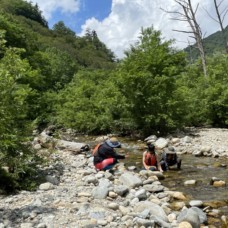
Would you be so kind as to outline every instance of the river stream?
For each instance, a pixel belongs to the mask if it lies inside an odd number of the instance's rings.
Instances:
[[[196,157],[190,154],[181,154],[182,161],[182,165],[181,170],[174,169],[164,172],[165,179],[160,182],[171,190],[183,192],[187,197],[188,201],[193,200],[199,200],[203,201],[204,205],[208,205],[213,208],[219,210],[219,216],[214,218],[213,222],[209,222],[217,227],[220,227],[220,222],[219,222],[221,215],[228,216],[228,159],[226,158],[198,157]],[[129,158],[124,161],[126,168],[131,166],[135,166],[136,170],[142,169],[142,154],[145,149],[143,149],[143,142],[130,140],[130,139],[123,138],[119,140],[124,143],[122,143],[122,148],[117,150],[121,153],[129,153]],[[210,183],[213,176],[226,182],[226,187],[215,187]],[[196,180],[196,184],[192,186],[185,186],[184,182],[188,180]],[[89,142],[87,138],[86,142],[93,147],[94,143]]]

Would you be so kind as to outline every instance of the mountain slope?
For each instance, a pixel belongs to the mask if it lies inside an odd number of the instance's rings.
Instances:
[[[205,50],[206,55],[209,56],[215,53],[220,52],[224,52],[225,54],[225,50],[224,43],[222,33],[221,31],[218,31],[203,39],[203,42]],[[196,49],[196,44],[192,45],[191,45],[184,49],[184,51],[188,53],[188,58],[193,60],[198,58],[199,57],[199,53],[197,47]],[[227,41],[228,39],[228,26],[226,26],[225,30],[225,34]]]

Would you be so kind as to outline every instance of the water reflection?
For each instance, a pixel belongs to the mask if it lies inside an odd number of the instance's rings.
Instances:
[[[193,199],[196,200],[200,200],[206,203],[213,202],[213,208],[217,205],[223,214],[228,216],[228,174],[227,170],[228,164],[228,158],[219,158],[217,159],[209,157],[196,157],[192,155],[181,155],[182,161],[182,169],[180,170],[174,169],[164,172],[165,178],[164,180],[161,180],[162,184],[167,187],[171,190],[183,192],[189,200]],[[131,159],[125,162],[127,166],[135,165],[139,171],[142,167],[141,159],[142,151],[138,151],[138,153],[131,153]],[[226,186],[222,187],[215,187],[210,184],[212,177],[216,177],[226,182]],[[196,184],[193,186],[185,186],[184,183],[189,180],[196,180]]]
[[[218,205],[223,214],[228,215],[228,171],[227,173],[228,165],[228,158],[197,157],[188,154],[186,155],[181,155],[182,161],[182,170],[170,170],[164,173],[166,178],[161,181],[163,185],[167,187],[171,190],[184,192],[183,193],[190,199],[200,200],[204,202],[215,202],[214,205]],[[117,152],[129,153],[130,157],[124,161],[126,166],[127,167],[132,166],[136,166],[137,170],[142,169],[142,156],[145,144],[141,141],[134,140],[126,138],[118,138],[122,143],[122,148]],[[209,184],[212,177],[216,177],[226,182],[226,187],[215,187]],[[188,180],[196,180],[196,184],[193,186],[185,186],[184,182]],[[94,140],[89,140],[88,139],[83,141],[85,142],[86,140],[89,145],[94,146]]]

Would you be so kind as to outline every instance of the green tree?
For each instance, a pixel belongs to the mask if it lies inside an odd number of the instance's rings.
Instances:
[[[180,107],[182,104],[181,100],[174,100],[174,93],[176,89],[175,80],[185,68],[185,55],[181,52],[177,52],[170,47],[172,41],[164,41],[162,40],[160,31],[156,31],[152,28],[148,28],[146,29],[142,29],[138,42],[135,46],[131,46],[130,50],[125,52],[126,56],[121,65],[119,70],[120,86],[122,92],[126,98],[128,108],[131,113],[137,128],[142,130],[146,134],[156,131],[162,132],[179,126],[182,122],[182,111]]]
[[[217,54],[212,57],[208,59],[208,78],[205,79],[200,71],[199,64],[197,63],[189,65],[185,72],[182,76],[178,78],[177,83],[177,87],[176,94],[180,97],[182,97],[182,100],[185,104],[186,110],[186,114],[184,115],[185,121],[185,125],[192,126],[201,126],[208,125],[220,127],[227,127],[228,123],[228,74],[227,76],[228,68],[228,59],[227,55],[223,54]]]
[[[40,10],[38,5],[37,4],[33,5],[32,2],[28,2],[23,0],[1,0],[0,5],[2,9],[11,14],[22,16],[35,21],[39,23],[43,26],[48,27],[48,23],[42,15],[42,13]]]
[[[58,23],[54,24],[53,29],[54,32],[59,35],[66,35],[75,36],[75,32],[73,31],[65,25],[63,21],[59,21]]]
[[[38,161],[36,156],[26,143],[28,139],[30,125],[26,118],[29,110],[29,104],[27,103],[27,99],[32,92],[31,88],[26,84],[21,84],[20,80],[25,77],[31,77],[33,73],[27,61],[26,60],[22,60],[20,56],[21,50],[13,48],[5,48],[4,56],[0,60],[0,120],[1,118],[0,127],[0,167],[7,166],[10,172],[6,173],[0,168],[1,183],[0,188],[6,191],[14,190],[16,188],[25,187],[31,187],[29,183],[26,179],[22,182],[23,177],[33,175],[35,171],[35,161]],[[3,35],[4,36],[2,31],[0,31],[0,44],[4,43]],[[2,182],[6,178],[7,183]]]
[[[63,126],[73,128],[79,132],[94,133],[104,133],[121,130],[121,118],[124,118],[124,111],[122,107],[124,103],[124,98],[115,85],[115,83],[112,79],[112,74],[108,71],[95,70],[86,71],[81,71],[76,74],[73,81],[62,91],[58,95],[58,101],[56,107],[56,112],[57,114],[56,119],[57,123]]]

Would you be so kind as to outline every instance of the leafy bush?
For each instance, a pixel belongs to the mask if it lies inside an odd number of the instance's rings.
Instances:
[[[208,77],[206,78],[202,75],[201,71],[197,63],[189,65],[185,74],[180,77],[177,82],[177,94],[182,98],[185,103],[186,108],[185,121],[185,125],[193,125],[197,126],[208,125],[223,127],[226,127],[228,122],[228,74],[227,76],[228,68],[228,59],[227,55],[220,54],[207,59],[208,71]]]
[[[25,182],[26,178],[24,178],[24,182],[21,182],[22,175],[27,176],[35,172],[36,168],[35,164],[40,160],[29,147],[26,142],[30,139],[28,137],[31,132],[30,129],[30,124],[27,120],[27,114],[29,111],[29,104],[27,103],[27,99],[32,92],[32,91],[29,85],[20,83],[23,78],[31,77],[33,73],[27,61],[21,59],[20,54],[22,50],[11,48],[3,48],[4,50],[3,58],[0,59],[0,136],[0,167],[8,167],[9,171],[7,174],[1,171],[1,175],[7,180],[5,190],[16,188],[20,188]],[[3,33],[4,32],[0,31],[0,43],[4,45]]]
[[[58,95],[58,101],[56,107],[56,112],[57,114],[56,119],[57,123],[63,125],[63,126],[77,129],[79,132],[94,133],[108,132],[118,130],[118,124],[122,117],[124,117],[124,98],[115,85],[114,80],[112,80],[112,74],[108,71],[102,71],[87,70],[81,71],[76,74],[72,82],[62,91]]]

